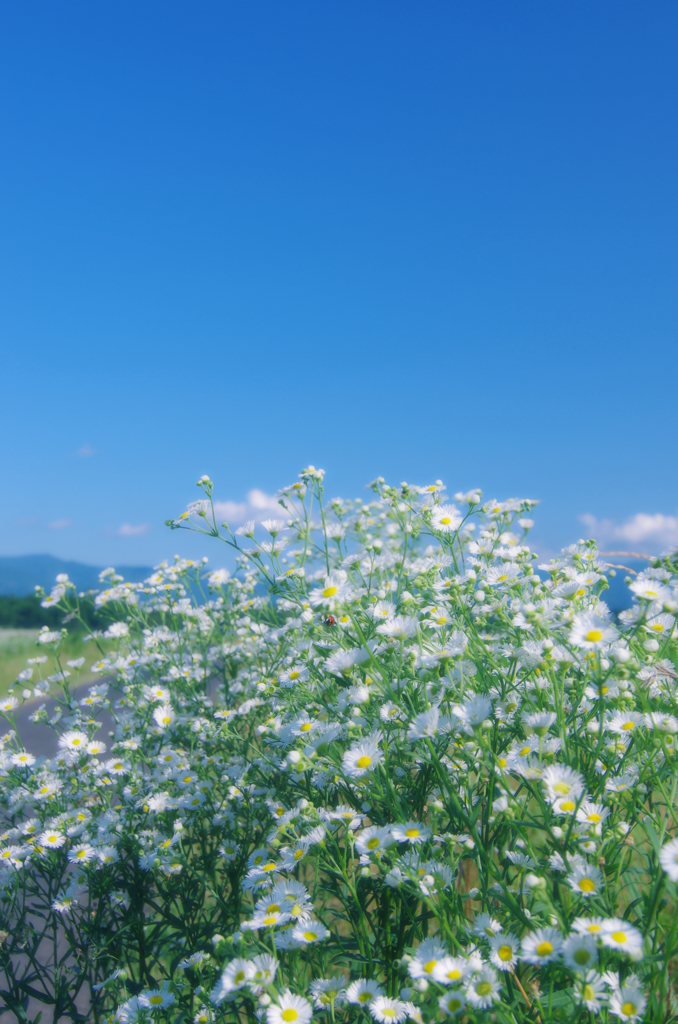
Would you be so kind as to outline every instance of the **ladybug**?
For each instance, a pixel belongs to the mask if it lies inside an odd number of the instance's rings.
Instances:
[[[336,625],[336,620],[333,615],[329,615],[324,621],[324,625],[328,627],[332,627]]]

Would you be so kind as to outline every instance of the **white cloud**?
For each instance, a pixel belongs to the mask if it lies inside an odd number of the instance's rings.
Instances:
[[[65,529],[71,526],[72,522],[70,519],[59,519],[48,524],[49,529],[56,530],[60,530]]]
[[[588,527],[591,535],[602,545],[620,545],[656,554],[668,548],[678,547],[678,516],[670,516],[659,513],[638,513],[619,524],[612,520],[598,520],[590,514],[580,516],[580,521]]]
[[[128,523],[123,523],[121,527],[116,532],[119,537],[131,537],[142,536],[149,532],[150,528],[150,524],[146,523],[134,526]]]
[[[282,515],[284,511],[279,504],[277,498],[258,489],[254,489],[248,492],[246,502],[222,501],[215,501],[214,506],[217,522],[225,521],[232,525],[237,525],[250,519],[275,513]]]

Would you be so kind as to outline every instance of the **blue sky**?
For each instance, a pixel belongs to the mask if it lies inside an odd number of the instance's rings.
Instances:
[[[204,550],[161,526],[195,496],[198,475],[210,473],[220,500],[245,504],[252,488],[270,495],[309,462],[325,467],[329,494],[356,495],[373,476],[423,483],[441,476],[451,491],[480,485],[488,496],[538,496],[537,549],[552,550],[592,530],[613,547],[657,549],[678,538],[676,452],[678,287],[677,6],[673,3],[494,3],[451,2],[220,3],[14,3],[0,13],[0,333],[2,348],[0,553],[49,552],[94,563],[153,562],[174,553]]]

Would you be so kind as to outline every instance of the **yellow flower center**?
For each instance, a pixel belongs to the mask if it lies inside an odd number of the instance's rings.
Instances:
[[[363,755],[357,759],[356,764],[359,769],[364,769],[369,767],[372,762],[372,758],[368,755]]]
[[[268,872],[275,870],[276,866],[275,862],[271,861],[263,865],[262,870]]]
[[[462,1004],[460,1000],[455,997],[451,997],[448,1001],[448,1008],[450,1012],[456,1012],[461,1008]]]
[[[81,740],[77,738],[76,738],[72,740],[72,744],[75,748],[75,746],[79,746],[81,744]]]
[[[503,574],[505,575],[502,575],[497,578],[497,582],[502,582],[506,581],[508,577],[507,574]]]
[[[284,1021],[288,1024],[297,1020],[299,1015],[297,1010],[291,1007],[288,1007],[282,1011],[281,1016],[283,1021]]]
[[[396,1012],[392,1007],[387,1007],[382,1009],[382,1015],[388,1018],[392,1018],[396,1016]]]
[[[436,965],[437,960],[429,960],[424,966],[424,971],[429,974],[432,972]]]
[[[311,730],[312,726],[310,722],[306,722],[301,725],[300,730],[302,732],[307,732]]]
[[[372,837],[372,838],[368,840],[366,844],[367,848],[371,850],[376,849],[379,845],[380,840],[376,837]]]
[[[522,747],[519,752],[520,756],[527,756],[529,755],[531,751],[531,747],[527,746]]]
[[[539,957],[546,957],[550,955],[553,951],[553,947],[551,943],[547,941],[542,941],[536,948],[536,952]]]
[[[163,1001],[163,995],[152,995],[149,1000],[150,1004],[156,1006],[162,1005]]]
[[[267,926],[271,926],[276,924],[277,918],[277,914],[271,914],[263,918],[263,923]]]
[[[595,824],[601,823],[602,819],[601,815],[596,812],[592,812],[587,816],[587,820],[592,823]]]
[[[566,813],[571,813],[575,811],[576,805],[573,801],[562,801],[560,804],[560,808]]]
[[[581,891],[587,893],[591,893],[595,891],[595,883],[592,879],[584,877],[580,880],[578,884]]]
[[[602,631],[598,629],[592,629],[586,633],[585,638],[587,642],[595,643],[601,641],[603,636]]]
[[[483,981],[476,985],[476,993],[481,997],[485,997],[491,994],[492,990],[492,986],[490,982],[486,981]]]
[[[322,595],[323,598],[330,598],[334,596],[337,592],[337,587],[333,585],[323,588]]]
[[[446,978],[451,981],[455,981],[460,979],[462,975],[460,969],[454,968],[447,972]]]
[[[295,670],[290,673],[289,679],[290,677],[290,680],[295,680],[299,678],[300,674],[299,670]]]
[[[451,517],[447,516],[443,516],[440,520],[441,525],[448,525],[452,522]]]
[[[637,1012],[637,1008],[635,1004],[629,1001],[623,1003],[621,1008],[624,1015],[629,1016],[634,1016]]]
[[[420,834],[420,830],[417,828],[411,828],[406,830],[405,834],[407,838],[411,839],[412,838],[417,838]]]
[[[569,794],[571,788],[570,784],[564,781],[559,781],[554,784],[553,787],[554,792],[564,796]]]
[[[622,726],[622,730],[625,731],[633,730],[635,727],[635,723],[632,721],[628,721],[630,722],[625,722]]]
[[[312,942],[316,940],[318,936],[314,931],[308,930],[303,933],[304,939],[309,942]]]
[[[583,995],[584,993],[584,999],[588,1001],[592,1000],[596,997],[593,989],[591,985],[585,985]]]
[[[591,960],[591,955],[589,951],[585,948],[580,948],[574,953],[573,958],[575,962],[580,966],[585,966]]]
[[[512,959],[513,953],[512,947],[508,945],[503,945],[498,948],[497,952],[499,959],[504,962],[508,962]]]
[[[623,944],[627,942],[627,935],[622,931],[619,931],[612,933],[612,938],[616,943]]]

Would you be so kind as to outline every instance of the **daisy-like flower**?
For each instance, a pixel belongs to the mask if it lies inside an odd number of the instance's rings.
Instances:
[[[586,898],[599,893],[603,883],[603,879],[602,874],[598,868],[584,863],[577,863],[567,878],[568,883],[573,891]]]
[[[605,728],[611,732],[623,735],[630,735],[640,726],[644,724],[644,715],[636,712],[618,711],[612,717],[606,724]]]
[[[311,605],[315,607],[322,606],[330,608],[335,604],[342,601],[346,596],[348,589],[346,581],[346,573],[343,569],[337,573],[326,577],[325,582],[323,587],[312,590],[309,598]]]
[[[310,1002],[302,997],[293,994],[287,989],[280,997],[278,1004],[273,1004],[268,1007],[266,1012],[267,1018],[267,1024],[309,1024],[312,1016],[312,1006]]]
[[[587,824],[598,831],[603,822],[609,815],[610,811],[603,805],[584,800],[577,810],[576,815],[577,821]]]
[[[361,979],[351,983],[346,990],[346,997],[349,1003],[361,1006],[368,1006],[375,999],[383,995],[383,990],[376,981],[369,979]]]
[[[424,842],[430,837],[431,833],[428,827],[414,821],[410,821],[403,824],[397,824],[392,827],[391,834],[394,840],[398,842],[406,842],[413,845]]]
[[[542,775],[542,781],[546,790],[546,799],[551,803],[561,801],[567,797],[576,801],[584,791],[584,780],[580,773],[565,765],[556,764],[545,769]]]
[[[355,847],[359,854],[369,855],[381,850],[393,844],[393,839],[390,827],[371,826],[363,829],[357,837]]]
[[[605,979],[594,970],[590,970],[579,981],[576,987],[576,997],[578,1002],[591,1012],[598,1013],[604,1006],[606,994],[606,988]]]
[[[393,639],[404,639],[408,637],[414,636],[417,630],[417,620],[413,617],[405,615],[397,615],[376,627],[376,632]]]
[[[6,697],[0,701],[0,712],[3,712],[5,714],[9,714],[18,707],[19,702],[18,702],[17,698],[11,697]]]
[[[656,580],[641,579],[631,582],[629,589],[641,600],[652,602],[656,602],[669,600],[671,595],[669,589],[661,584]]]
[[[446,1015],[452,1016],[458,1014],[466,1006],[466,999],[463,993],[458,991],[451,991],[440,996],[438,1001],[439,1009]]]
[[[625,984],[611,994],[609,1004],[610,1012],[619,1017],[624,1021],[635,1020],[641,1016],[646,1006],[646,998],[644,993],[637,982]]]
[[[243,958],[236,958],[226,965],[219,980],[211,993],[211,999],[214,1004],[219,1005],[231,993],[248,985],[254,974],[255,969],[251,961]]]
[[[491,953],[490,958],[491,962],[501,971],[509,971],[514,968],[518,960],[520,952],[520,942],[518,938],[510,933],[502,933],[493,936],[490,940]]]
[[[83,864],[87,863],[95,857],[96,853],[92,846],[86,843],[74,847],[68,852],[68,861],[75,864]]]
[[[114,758],[107,761],[105,767],[109,775],[120,776],[127,774],[130,770],[128,765],[120,758]]]
[[[408,730],[408,740],[416,740],[435,736],[438,732],[438,726],[440,713],[438,707],[434,706],[428,710],[417,715],[414,720],[410,723]]]
[[[370,1002],[369,1007],[371,1016],[380,1024],[399,1024],[407,1018],[407,1005],[403,1001],[383,996],[378,996]]]
[[[172,1006],[176,1001],[174,995],[165,983],[161,989],[147,990],[139,994],[138,1001],[140,1006],[153,1010],[166,1008]]]
[[[372,771],[381,763],[383,756],[376,741],[368,739],[351,748],[344,753],[342,760],[342,769],[347,776],[354,778],[361,777]]]
[[[346,996],[345,981],[344,977],[336,977],[328,979],[317,979],[311,982],[310,989],[310,993],[317,1008],[323,1009],[335,1006],[335,1007],[344,1005]]]
[[[22,751],[13,755],[12,754],[10,761],[13,766],[24,768],[32,767],[35,763],[36,759],[33,755],[26,751]]]
[[[166,704],[154,709],[153,718],[156,723],[161,729],[165,729],[172,725],[175,719],[175,712],[169,704]]]
[[[475,973],[465,990],[467,1000],[477,1009],[485,1009],[500,999],[501,992],[497,973],[492,967],[485,966]]]
[[[521,572],[520,567],[513,562],[507,562],[502,565],[489,567],[486,572],[486,581],[488,585],[498,587],[504,587],[509,585],[514,582]]]
[[[622,919],[616,918],[603,920],[601,935],[601,939],[604,945],[622,952],[634,959],[642,959],[642,945],[643,939],[640,931]]]
[[[435,966],[432,973],[433,979],[440,984],[449,985],[455,985],[463,981],[471,971],[471,967],[468,961],[460,957],[445,956]]]
[[[57,849],[63,846],[65,842],[65,837],[60,833],[52,829],[48,829],[38,838],[38,845],[46,850],[53,849]]]
[[[435,505],[431,510],[431,527],[438,532],[447,534],[455,532],[461,524],[463,519],[461,514],[454,504],[446,504],[444,505]]]
[[[610,646],[619,637],[616,629],[607,618],[593,612],[584,612],[574,616],[570,636],[570,642],[575,646],[585,650],[600,651]]]
[[[278,962],[276,958],[269,954],[259,954],[253,958],[251,962],[253,969],[250,985],[255,989],[264,988],[273,982],[278,966]]]
[[[562,953],[565,964],[570,968],[578,972],[588,972],[597,961],[597,948],[594,936],[590,934],[571,933],[562,947]]]
[[[431,977],[436,967],[447,955],[447,951],[444,945],[434,938],[424,940],[417,949],[413,958],[408,964],[408,972],[411,978]]]
[[[487,913],[483,913],[476,916],[473,928],[473,932],[480,937],[485,938],[492,938],[497,935],[502,931],[502,925],[498,920]]]
[[[301,920],[295,927],[292,932],[293,938],[298,942],[308,945],[323,941],[330,933],[323,924],[312,918],[306,918]]]
[[[580,934],[593,936],[596,938],[600,938],[603,928],[603,918],[587,918],[579,917],[574,920],[572,926],[574,931]]]
[[[60,738],[58,744],[59,748],[85,752],[87,748],[88,738],[86,734],[77,730],[72,730],[63,734]]]
[[[678,882],[678,837],[664,845],[661,850],[659,859],[663,870],[668,874],[671,881]]]
[[[562,938],[557,929],[551,927],[539,929],[525,937],[522,941],[522,958],[529,963],[546,963],[556,958],[562,946]]]
[[[206,955],[204,951],[199,951],[184,959],[177,964],[177,968],[181,970],[187,970],[202,962]]]

